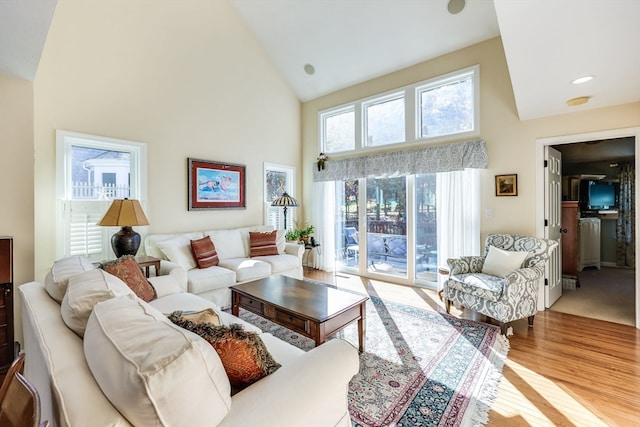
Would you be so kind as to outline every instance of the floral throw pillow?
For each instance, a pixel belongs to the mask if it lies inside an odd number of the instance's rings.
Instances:
[[[146,302],[150,301],[157,298],[156,290],[144,275],[140,267],[135,260],[135,257],[131,255],[126,255],[112,261],[101,264],[101,268],[105,271],[119,278],[126,283],[137,296]]]
[[[233,394],[243,389],[264,377],[276,371],[281,365],[275,361],[256,332],[245,331],[240,324],[236,324],[217,326],[211,323],[198,323],[184,319],[181,312],[174,312],[168,317],[173,323],[200,336],[211,344],[218,354],[221,360],[230,382]]]

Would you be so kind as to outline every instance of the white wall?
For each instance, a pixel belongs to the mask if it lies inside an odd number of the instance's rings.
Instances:
[[[34,212],[33,189],[34,184],[33,167],[33,84],[29,82],[0,74],[0,180],[1,184],[0,197],[2,204],[0,211],[0,236],[13,236],[14,320],[20,319],[20,308],[16,290],[19,285],[33,280],[34,240],[33,218]],[[16,338],[21,337],[22,329],[20,324],[16,321],[14,330]]]
[[[152,225],[138,229],[142,234],[232,227],[263,222],[262,189],[263,162],[298,165],[300,160],[300,104],[228,2],[195,0],[169,1],[145,0],[59,0],[35,80],[35,229],[38,239],[35,256],[35,278],[41,280],[55,256],[55,223],[51,214],[55,206],[55,130],[59,129],[148,143],[148,190],[147,215]],[[246,165],[246,210],[187,211],[187,161],[189,157]]]

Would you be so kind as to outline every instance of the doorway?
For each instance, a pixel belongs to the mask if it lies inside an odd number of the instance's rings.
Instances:
[[[563,280],[563,296],[550,309],[588,317],[634,325],[640,329],[640,284],[638,280],[638,265],[633,268],[618,268],[615,261],[615,228],[615,214],[610,212],[616,209],[591,209],[583,204],[580,211],[580,217],[589,216],[588,222],[597,221],[601,226],[601,233],[605,233],[602,242],[601,255],[596,264],[580,266],[577,281]],[[577,200],[584,199],[584,181],[604,183],[615,181],[614,164],[628,160],[637,168],[638,162],[636,153],[640,144],[640,127],[551,138],[538,139],[536,149],[537,158],[542,160],[546,146],[552,147],[563,153],[563,200]],[[546,196],[542,183],[545,168],[541,167],[537,174],[538,191],[536,204],[538,224],[544,224],[544,205]],[[539,225],[536,234],[543,236],[550,231]],[[635,253],[639,247],[636,235]],[[635,218],[636,230],[638,222],[638,212]],[[579,287],[582,281],[586,287]],[[636,175],[635,182],[637,187],[638,179]]]
[[[567,242],[563,241],[563,253],[572,252],[573,259],[563,265],[563,292],[561,298],[551,306],[551,310],[635,326],[634,302],[635,298],[634,271],[635,259],[626,265],[618,265],[616,250],[617,243],[616,230],[619,210],[620,170],[624,165],[635,161],[635,142],[633,136],[556,145],[552,146],[562,154],[562,199],[569,215],[575,212],[579,214],[579,219],[573,219],[567,224],[563,223],[561,228],[568,231],[561,236],[578,245],[565,252]]]

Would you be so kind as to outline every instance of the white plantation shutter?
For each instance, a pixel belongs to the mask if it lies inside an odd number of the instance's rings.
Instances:
[[[110,242],[112,235],[118,231],[120,227],[106,227],[97,225],[111,204],[113,199],[131,198],[140,200],[144,209],[146,196],[146,144],[137,142],[56,130],[56,259],[68,256],[84,256],[93,261],[104,261],[114,257]]]
[[[79,255],[84,256],[93,261],[101,261],[104,257],[103,251],[105,247],[109,247],[110,235],[113,234],[111,227],[104,227],[96,225],[109,207],[110,201],[66,201],[65,218],[64,222],[67,229],[64,234],[67,238],[65,245],[65,253],[69,255]]]
[[[267,225],[271,225],[277,230],[284,229],[284,211],[282,207],[273,207],[270,202],[266,202],[264,206],[264,210],[265,214],[264,223]],[[294,228],[297,217],[295,214],[295,208],[288,208],[287,213],[287,229],[290,230]]]

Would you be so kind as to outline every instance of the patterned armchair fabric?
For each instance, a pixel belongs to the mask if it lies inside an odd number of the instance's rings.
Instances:
[[[447,261],[450,271],[448,280],[444,284],[443,295],[448,313],[452,302],[490,317],[500,322],[502,333],[506,333],[507,323],[527,317],[529,321],[529,325],[533,327],[533,319],[537,311],[538,290],[544,273],[544,264],[557,243],[545,239],[519,235],[505,234],[491,234],[486,237],[484,256],[467,256]],[[504,277],[497,277],[482,273],[484,262],[491,246],[508,251],[530,252],[523,262],[523,267],[510,272]]]

